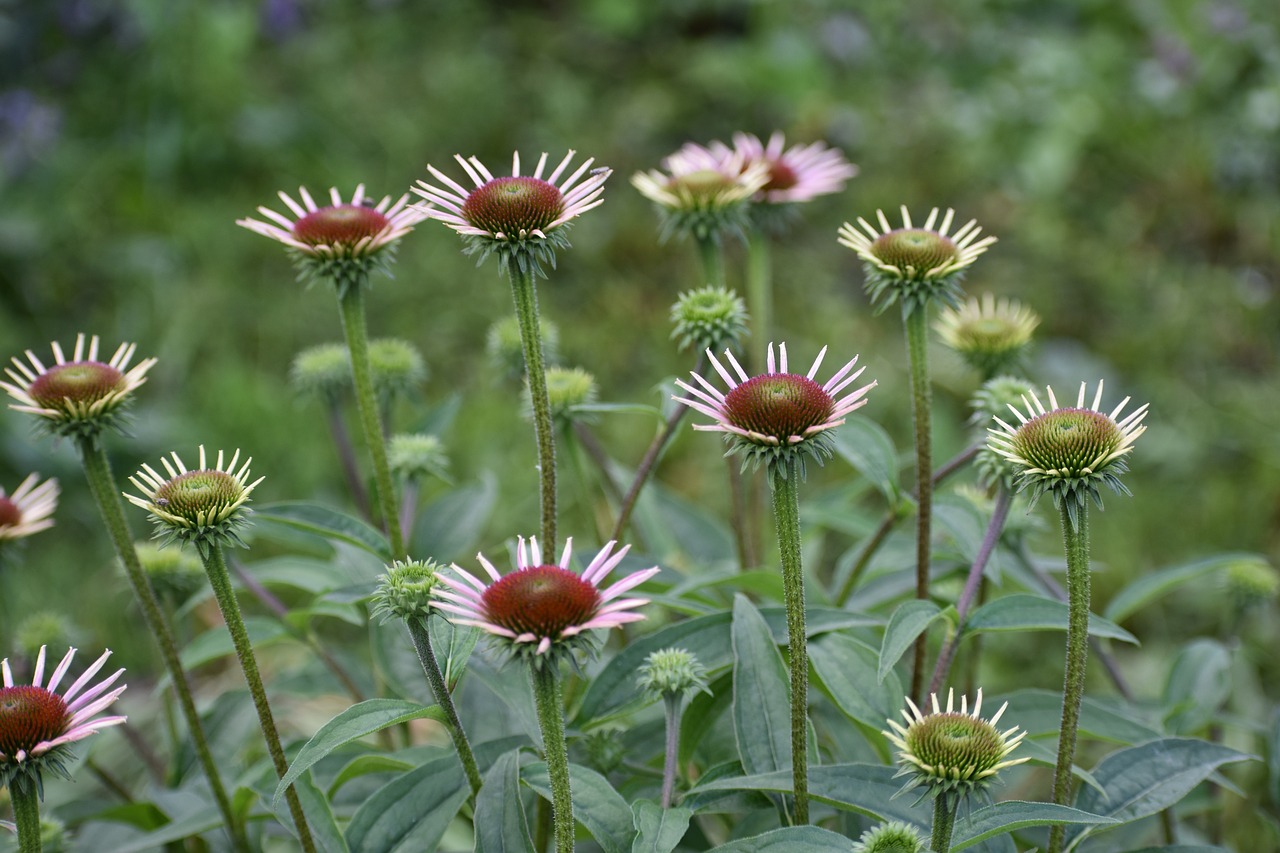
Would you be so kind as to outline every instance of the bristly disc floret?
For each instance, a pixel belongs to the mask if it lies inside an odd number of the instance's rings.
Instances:
[[[723,287],[708,286],[681,293],[671,310],[671,319],[675,326],[670,337],[677,339],[680,350],[692,347],[697,351],[716,351],[722,348],[737,348],[747,329],[748,314],[744,300],[733,291]]]
[[[986,378],[1017,367],[1040,320],[1039,316],[1016,300],[1004,298],[999,299],[988,293],[981,298],[971,298],[958,308],[947,307],[941,312],[934,326],[943,342],[962,356],[967,363]]]
[[[1086,384],[1082,382],[1076,407],[1059,407],[1052,388],[1046,388],[1051,408],[1047,410],[1034,393],[1023,399],[1027,415],[1014,406],[1009,407],[1020,423],[1016,428],[1000,418],[995,419],[1000,428],[988,428],[990,449],[1013,462],[1019,470],[1017,485],[1020,490],[1030,488],[1032,504],[1046,492],[1050,492],[1056,508],[1066,507],[1072,528],[1077,528],[1079,511],[1090,497],[1101,510],[1102,502],[1098,486],[1104,484],[1117,493],[1130,494],[1118,477],[1127,470],[1127,457],[1136,439],[1147,429],[1142,423],[1148,409],[1146,403],[1117,421],[1130,398],[1126,398],[1108,414],[1100,410],[1104,384],[1100,381],[1092,405],[1085,406]]]
[[[850,853],[929,853],[929,845],[916,828],[904,822],[898,821],[888,821],[864,832],[852,847]]]

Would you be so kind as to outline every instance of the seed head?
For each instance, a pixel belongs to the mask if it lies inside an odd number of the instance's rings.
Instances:
[[[594,375],[582,369],[552,366],[545,369],[545,378],[551,414],[554,421],[561,425],[568,425],[576,421],[588,422],[594,418],[590,412],[580,410],[580,407],[593,405],[599,397]],[[533,418],[532,403],[526,386],[524,397],[523,413],[528,420]]]
[[[352,386],[351,364],[348,350],[344,344],[332,343],[314,346],[299,352],[292,363],[290,379],[296,393],[303,396],[314,396],[331,405],[336,403]]]

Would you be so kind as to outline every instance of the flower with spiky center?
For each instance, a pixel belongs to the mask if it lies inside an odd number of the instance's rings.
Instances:
[[[637,678],[638,686],[652,699],[674,698],[679,699],[697,692],[710,693],[706,679],[706,670],[694,654],[685,649],[673,647],[659,650],[649,654],[640,668]]]
[[[393,474],[408,481],[417,481],[429,476],[433,476],[447,483],[451,482],[449,474],[449,459],[440,438],[432,434],[422,433],[392,435],[388,445],[388,464]]]
[[[31,473],[10,495],[0,486],[0,542],[23,538],[52,527],[55,523],[51,516],[56,509],[59,493],[58,480],[51,478],[39,484],[39,474]]]
[[[3,686],[0,690],[0,785],[33,785],[37,793],[42,790],[41,774],[46,770],[67,778],[66,766],[70,758],[69,745],[84,739],[105,728],[123,723],[125,716],[96,717],[125,691],[125,685],[110,689],[123,673],[123,668],[92,686],[91,681],[112,654],[108,649],[63,693],[56,692],[72,662],[76,649],[70,649],[51,674],[47,684],[42,684],[45,668],[45,648],[41,647],[37,657],[32,685],[15,685],[7,657],[0,665],[3,675]]]
[[[670,337],[677,339],[681,350],[694,346],[697,351],[714,351],[724,347],[737,347],[742,336],[746,333],[748,315],[744,300],[733,291],[723,287],[709,286],[681,293],[671,310],[671,319],[675,326]]]
[[[981,230],[973,219],[949,235],[955,211],[948,209],[937,228],[938,208],[932,209],[923,226],[915,228],[905,204],[901,208],[903,227],[894,230],[881,210],[876,211],[880,231],[862,218],[857,219],[860,229],[847,222],[838,230],[839,242],[854,251],[864,262],[867,292],[879,311],[901,299],[905,313],[910,313],[925,306],[934,297],[949,305],[958,304],[960,294],[959,283],[964,273],[997,239],[991,235],[978,240]]]
[[[496,368],[506,377],[513,380],[520,380],[525,374],[526,368],[518,316],[508,316],[494,322],[488,329],[486,337],[486,353]],[[538,326],[546,365],[556,364],[559,360],[559,330],[554,322],[539,317]]]
[[[520,153],[514,152],[510,176],[495,177],[476,157],[454,157],[475,187],[469,190],[429,164],[427,168],[439,185],[420,181],[411,190],[427,201],[414,206],[426,216],[438,220],[464,237],[467,242],[466,254],[480,253],[480,263],[491,254],[497,255],[504,274],[528,274],[545,277],[544,265],[555,266],[555,252],[570,247],[566,233],[574,218],[602,204],[603,187],[612,170],[608,168],[590,169],[595,158],[589,158],[565,177],[576,152],[571,149],[546,178],[547,154],[543,152],[532,175],[521,175]]]
[[[71,437],[94,437],[105,428],[121,426],[124,412],[134,390],[146,381],[146,374],[156,362],[155,358],[145,359],[129,369],[137,344],[122,343],[108,362],[98,361],[99,337],[89,338],[87,350],[85,334],[78,334],[70,361],[56,341],[51,344],[55,362],[47,368],[31,350],[25,351],[29,364],[11,358],[13,367],[4,369],[12,383],[0,381],[0,387],[20,403],[9,408],[38,416],[41,425],[56,435]]]
[[[394,338],[370,340],[369,347],[370,370],[376,393],[385,401],[398,394],[408,394],[417,389],[427,378],[428,370],[420,351],[410,342]]]
[[[1047,410],[1034,392],[1023,398],[1026,414],[1013,405],[1009,407],[1021,425],[1014,427],[999,417],[995,419],[1000,428],[989,428],[988,448],[1012,462],[1018,469],[1017,485],[1020,490],[1030,488],[1032,504],[1047,491],[1051,494],[1055,507],[1061,509],[1065,503],[1073,529],[1077,527],[1079,508],[1091,497],[1100,510],[1103,503],[1097,486],[1104,483],[1116,493],[1130,494],[1118,477],[1128,469],[1126,458],[1136,440],[1147,428],[1142,423],[1149,409],[1146,403],[1122,418],[1120,414],[1131,398],[1126,397],[1108,414],[1100,409],[1104,384],[1100,381],[1091,405],[1086,405],[1086,383],[1082,382],[1075,407],[1060,407],[1052,389],[1046,387],[1051,407]]]
[[[661,239],[665,241],[673,235],[690,235],[699,240],[719,241],[724,234],[743,235],[748,222],[747,207],[752,198],[769,183],[769,168],[763,161],[747,165],[741,155],[732,152],[723,157],[699,145],[687,144],[684,148],[664,159],[662,165],[665,171],[653,170],[632,175],[631,183],[642,195],[654,202],[661,216]]]
[[[947,307],[942,310],[934,326],[943,342],[962,356],[966,362],[984,376],[990,377],[1017,366],[1041,320],[1037,314],[1016,300],[1004,298],[998,299],[988,292],[981,299],[971,298],[957,308]]]
[[[150,513],[157,539],[194,543],[203,558],[207,559],[214,545],[235,545],[246,547],[237,534],[251,512],[245,505],[251,493],[265,477],[249,482],[251,457],[240,464],[238,448],[224,466],[224,452],[219,450],[215,466],[208,466],[205,449],[199,446],[199,466],[190,472],[175,451],[160,460],[169,477],[163,477],[146,463],[130,480],[141,496],[124,493],[129,501]]]
[[[295,357],[290,370],[290,381],[298,395],[318,397],[327,403],[334,403],[352,387],[352,377],[349,351],[345,344],[331,343],[310,347],[299,352]]]
[[[330,188],[330,205],[319,206],[305,187],[299,187],[298,202],[282,191],[277,194],[294,218],[260,205],[258,212],[271,222],[250,218],[237,220],[236,224],[284,244],[295,262],[301,280],[310,282],[320,277],[332,281],[341,296],[350,287],[365,284],[371,271],[378,269],[388,273],[398,241],[426,217],[422,211],[407,205],[409,198],[407,193],[393,203],[389,195],[375,203],[371,197],[366,197],[364,184],[359,184],[349,202],[344,202],[337,188]]]
[[[818,196],[840,192],[848,181],[857,175],[859,169],[846,159],[840,150],[829,147],[822,141],[785,147],[785,135],[780,131],[774,131],[766,144],[753,134],[739,132],[733,135],[733,151],[738,154],[746,167],[762,161],[769,169],[769,179],[756,198],[772,205],[807,202]]]
[[[874,381],[843,396],[838,395],[866,370],[852,371],[859,357],[855,356],[822,385],[813,380],[827,351],[823,347],[806,376],[788,372],[786,345],[781,343],[776,368],[773,345],[769,344],[766,373],[750,378],[730,351],[724,353],[734,372],[730,373],[710,351],[706,352],[711,363],[730,390],[723,392],[697,373],[690,373],[696,385],[675,380],[688,396],[672,398],[716,420],[713,424],[694,424],[694,430],[723,432],[732,443],[730,453],[744,454],[743,466],[767,463],[784,473],[790,466],[776,464],[790,459],[796,460],[803,477],[805,456],[811,456],[820,464],[833,453],[831,430],[843,423],[846,416],[865,404],[865,395],[878,383]]]
[[[1002,769],[1026,762],[1030,758],[1007,758],[1027,734],[1014,726],[1002,732],[996,726],[1007,707],[1007,701],[988,721],[981,716],[982,692],[979,688],[972,714],[967,708],[967,697],[962,696],[959,712],[954,708],[954,692],[949,689],[945,711],[941,708],[936,694],[931,695],[932,713],[924,715],[910,698],[906,699],[909,709],[902,710],[907,726],[892,719],[887,720],[891,730],[882,732],[898,750],[899,775],[912,776],[902,790],[925,787],[924,796],[932,798],[943,796],[953,800],[949,808],[972,793],[984,791]]]
[[[476,557],[492,582],[487,584],[455,564],[451,566],[457,577],[440,574],[436,608],[454,615],[456,624],[476,626],[502,639],[509,652],[539,665],[571,654],[577,648],[594,651],[587,631],[616,627],[645,618],[634,609],[648,603],[648,599],[620,596],[659,573],[657,566],[632,573],[603,590],[600,584],[628,553],[629,544],[614,552],[615,541],[610,541],[601,549],[580,576],[569,568],[573,540],[567,540],[559,564],[545,564],[536,538],[518,538],[517,570],[502,576],[481,553]]]
[[[558,425],[566,426],[575,421],[590,421],[590,413],[579,411],[579,407],[592,405],[597,401],[598,391],[594,375],[581,368],[551,366],[546,369],[545,376],[551,416]],[[529,418],[534,416],[527,386],[524,395],[523,413]]]
[[[889,821],[864,832],[853,845],[851,853],[929,853],[928,843],[915,827],[900,821]]]
[[[974,425],[984,425],[999,417],[1034,392],[1034,388],[1028,380],[1012,376],[997,376],[983,383],[970,402],[973,413],[969,422]],[[975,459],[980,481],[986,485],[1001,484],[1009,491],[1013,491],[1020,468],[1011,461],[984,444],[980,449]]]
[[[420,561],[397,561],[386,567],[385,573],[381,576],[373,597],[373,614],[384,622],[394,619],[406,620],[415,619],[425,619],[430,615],[433,605],[433,592],[440,577],[441,566],[432,560]]]

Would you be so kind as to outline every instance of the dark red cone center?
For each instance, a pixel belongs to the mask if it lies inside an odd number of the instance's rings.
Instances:
[[[767,191],[792,189],[798,182],[798,175],[791,167],[780,161],[769,162],[769,179],[763,189]]]
[[[495,235],[501,234],[506,238],[518,237],[536,230],[545,230],[561,216],[565,208],[564,196],[556,186],[544,180],[531,177],[504,177],[491,180],[470,193],[462,207],[462,216],[471,225]]]
[[[792,436],[804,436],[807,429],[827,423],[834,408],[834,400],[820,385],[804,376],[792,374],[764,374],[752,378],[726,394],[724,406],[728,421],[736,427],[776,438],[784,443]]]
[[[61,696],[39,687],[25,685],[13,687],[0,688],[0,753],[11,758],[21,751],[29,753],[42,742],[50,741],[65,733],[70,715],[66,703]]]
[[[0,497],[0,528],[14,526],[20,523],[23,515],[20,509],[13,501],[6,497]]]
[[[359,205],[340,205],[321,208],[302,217],[293,224],[293,234],[299,241],[313,246],[324,245],[334,245],[353,246],[361,240],[378,235],[390,224],[390,220],[375,209]]]
[[[553,565],[541,565],[520,570],[507,575],[489,587],[482,595],[485,617],[495,624],[520,634],[529,633],[539,637],[557,638],[565,628],[586,623],[595,615],[601,603],[600,594],[597,588],[572,572]]]
[[[881,236],[872,244],[871,253],[884,264],[902,269],[909,267],[920,273],[939,267],[957,258],[960,254],[952,241],[936,232],[923,229],[898,229]]]
[[[96,402],[125,387],[126,381],[122,373],[110,365],[94,361],[77,361],[54,366],[35,379],[26,392],[43,407],[54,408],[69,400],[85,404]]]

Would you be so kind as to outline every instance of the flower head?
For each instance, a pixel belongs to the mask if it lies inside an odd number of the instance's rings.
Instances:
[[[1130,398],[1126,398],[1108,414],[1100,409],[1104,384],[1100,381],[1091,405],[1085,406],[1086,385],[1082,381],[1076,407],[1060,407],[1051,388],[1046,388],[1051,408],[1046,409],[1034,392],[1023,398],[1026,414],[1013,405],[1009,407],[1021,425],[1016,428],[1000,418],[995,419],[1000,428],[989,428],[988,448],[1012,462],[1018,470],[1018,489],[1032,488],[1032,503],[1048,490],[1057,508],[1066,505],[1072,527],[1077,525],[1079,512],[1089,497],[1102,509],[1099,484],[1104,483],[1115,492],[1130,494],[1118,477],[1127,470],[1127,457],[1136,439],[1147,429],[1142,423],[1148,409],[1146,403],[1117,421]]]
[[[1034,312],[1016,300],[1002,298],[998,300],[989,292],[981,299],[971,298],[958,308],[945,307],[934,326],[944,343],[962,356],[967,363],[987,378],[1016,367],[1041,319]]]
[[[423,433],[393,435],[388,443],[388,464],[393,474],[407,481],[419,481],[428,476],[433,476],[447,483],[451,482],[449,474],[449,459],[442,442],[437,435]]]
[[[18,654],[23,658],[32,659],[37,657],[41,648],[48,646],[69,646],[75,643],[81,632],[66,615],[50,610],[41,610],[29,614],[18,623],[13,635]]]
[[[904,312],[909,313],[922,308],[935,296],[951,306],[959,302],[959,280],[970,265],[997,240],[993,236],[977,239],[982,230],[973,219],[948,235],[955,212],[948,208],[938,228],[934,228],[940,210],[934,207],[922,227],[915,227],[905,205],[901,208],[903,227],[893,229],[882,211],[876,211],[880,231],[862,218],[857,219],[861,230],[846,222],[839,230],[839,242],[854,251],[864,262],[867,292],[880,311],[901,298]]]
[[[692,346],[699,352],[717,350],[723,347],[736,347],[747,330],[747,310],[744,300],[734,292],[723,287],[709,286],[681,293],[670,311],[674,327],[671,337],[678,340],[681,351]]]
[[[200,560],[188,552],[179,549],[162,547],[153,542],[134,542],[134,549],[139,562],[157,596],[177,606],[185,602],[194,592],[205,584],[206,576]]]
[[[887,721],[891,730],[882,732],[898,750],[899,775],[912,776],[902,790],[925,787],[924,796],[932,798],[943,796],[960,800],[975,792],[983,791],[1002,769],[1025,762],[1030,758],[1011,759],[1007,758],[1027,734],[1014,726],[1002,732],[995,727],[1007,707],[1007,701],[989,721],[981,717],[982,693],[979,689],[972,714],[967,709],[967,698],[962,696],[960,711],[955,711],[953,691],[949,690],[945,712],[941,707],[936,694],[931,695],[932,713],[923,714],[910,698],[906,700],[910,710],[902,710],[907,726],[891,719]]]
[[[290,382],[299,395],[318,397],[327,403],[334,403],[353,385],[349,352],[346,346],[340,343],[330,343],[310,347],[299,352],[294,358],[290,372]]]
[[[653,700],[666,698],[679,699],[697,692],[710,693],[706,679],[706,670],[694,654],[682,648],[667,648],[650,653],[641,666],[637,679],[639,687]]]
[[[602,590],[601,583],[629,552],[629,545],[614,552],[615,541],[608,542],[580,575],[569,569],[572,541],[567,540],[559,564],[544,564],[536,538],[518,540],[516,571],[502,576],[481,553],[476,557],[492,582],[487,584],[455,564],[451,566],[457,577],[441,574],[436,607],[455,616],[454,623],[476,626],[500,638],[513,655],[526,657],[536,665],[570,654],[575,648],[593,649],[586,631],[613,628],[645,618],[633,609],[648,603],[648,599],[620,597],[659,572],[657,567],[634,572]]]
[[[571,150],[546,178],[547,154],[543,152],[532,175],[522,175],[518,151],[513,156],[511,176],[496,177],[475,157],[454,157],[475,187],[467,189],[431,165],[426,166],[439,185],[419,181],[412,191],[427,201],[414,206],[426,216],[440,221],[467,239],[466,254],[480,253],[480,261],[495,253],[505,274],[519,273],[545,277],[544,264],[555,266],[555,251],[569,247],[566,232],[573,219],[602,204],[603,187],[611,172],[608,168],[590,169],[595,158],[589,158],[565,178],[576,152]]]
[[[846,159],[841,151],[829,147],[822,141],[785,147],[785,135],[776,130],[765,144],[754,134],[736,133],[733,137],[733,151],[739,155],[745,169],[757,163],[764,163],[768,169],[768,181],[757,196],[757,200],[774,205],[807,202],[818,196],[840,192],[847,181],[856,176],[859,170]],[[713,143],[710,149],[714,152],[718,143]]]
[[[590,412],[579,408],[597,403],[598,391],[594,375],[581,368],[575,367],[550,366],[546,368],[545,375],[550,411],[553,421],[562,426],[570,425],[575,421],[587,421],[591,419]],[[523,413],[528,419],[533,419],[533,409],[529,390],[526,386],[523,399]]]
[[[395,338],[384,338],[370,341],[368,349],[371,375],[375,390],[380,399],[385,402],[400,394],[408,394],[417,389],[427,378],[428,370],[420,351],[410,342]]]
[[[515,316],[507,316],[492,323],[486,334],[486,352],[492,363],[505,377],[514,380],[523,380],[526,370],[519,318]],[[553,365],[559,361],[559,330],[555,323],[540,316],[538,320],[539,334],[546,364]]]
[[[734,152],[722,154],[695,144],[688,145],[663,160],[664,171],[654,170],[636,173],[631,180],[633,186],[656,205],[662,218],[661,237],[664,241],[674,234],[718,242],[724,234],[743,234],[748,221],[747,206],[752,197],[766,186],[769,180],[769,169],[765,162],[747,164],[741,154]]]
[[[13,367],[4,369],[13,383],[0,381],[0,387],[21,404],[9,407],[38,416],[42,426],[56,435],[71,437],[93,437],[105,428],[121,426],[123,413],[134,390],[146,381],[146,374],[157,361],[153,358],[145,359],[130,369],[128,365],[136,351],[136,344],[122,343],[108,362],[98,361],[99,337],[92,336],[86,352],[84,334],[78,334],[70,362],[56,341],[51,344],[55,362],[47,368],[31,350],[26,351],[28,365],[15,358],[11,359]]]
[[[204,445],[199,447],[199,466],[194,470],[188,470],[175,451],[160,461],[169,477],[163,477],[146,463],[130,480],[141,496],[124,493],[127,500],[150,513],[157,537],[169,541],[192,542],[206,559],[214,545],[237,545],[245,547],[237,532],[244,526],[251,511],[245,506],[251,493],[265,477],[249,483],[251,457],[239,464],[239,450],[224,464],[224,454],[220,449],[214,467],[208,467]]]
[[[433,604],[433,593],[440,575],[441,566],[432,560],[422,561],[396,561],[386,567],[386,572],[381,576],[373,597],[374,606],[373,614],[385,622],[392,619],[406,620],[415,619],[426,619],[430,614]]]
[[[1280,594],[1280,575],[1272,565],[1263,558],[1254,556],[1244,556],[1228,563],[1224,570],[1225,585],[1236,611],[1241,611],[1254,606],[1269,604],[1275,601]]]
[[[710,351],[706,352],[714,368],[730,389],[725,393],[697,373],[690,374],[696,384],[675,380],[688,396],[674,399],[716,420],[713,424],[694,424],[694,430],[721,431],[734,442],[729,452],[745,454],[743,465],[797,460],[803,476],[806,453],[820,463],[832,455],[830,430],[844,423],[844,417],[865,404],[865,395],[878,383],[872,382],[841,397],[840,393],[860,376],[866,368],[853,371],[856,355],[821,386],[814,379],[827,350],[823,347],[806,376],[788,372],[786,345],[781,343],[776,368],[772,343],[768,351],[766,373],[750,378],[729,350],[724,353],[734,372],[730,373]],[[777,470],[784,473],[789,466],[777,465]]]
[[[32,685],[15,685],[7,657],[0,665],[3,675],[3,686],[0,690],[0,785],[33,785],[38,793],[42,790],[41,773],[46,770],[65,777],[70,745],[101,730],[125,722],[125,716],[97,717],[99,713],[111,705],[125,689],[125,685],[110,689],[125,670],[120,670],[94,685],[89,684],[111,655],[110,650],[105,651],[87,671],[62,693],[56,692],[72,662],[76,649],[70,649],[51,675],[47,684],[42,684],[45,667],[45,648],[41,647],[37,657]]]
[[[969,423],[976,425],[985,425],[1008,412],[1010,406],[1015,406],[1035,391],[1030,382],[1024,379],[1012,376],[996,376],[983,383],[970,402],[973,412]],[[983,444],[975,460],[981,482],[988,485],[999,482],[1012,492],[1020,469],[1011,461]]]
[[[23,538],[52,527],[54,522],[51,517],[56,508],[59,494],[58,480],[52,478],[37,485],[39,476],[32,472],[10,495],[0,486],[0,542]]]
[[[889,821],[864,832],[852,848],[851,853],[929,853],[929,845],[916,828],[904,822],[898,821]]]
[[[389,195],[376,203],[365,195],[364,184],[359,184],[349,202],[344,202],[336,187],[330,189],[330,205],[318,206],[305,187],[299,187],[299,202],[282,191],[277,194],[294,218],[261,205],[257,211],[270,222],[249,218],[237,220],[236,224],[284,244],[295,262],[301,280],[311,281],[320,278],[332,281],[341,296],[350,287],[365,284],[371,271],[378,269],[388,272],[398,241],[426,217],[423,212],[407,205],[409,197],[407,193],[393,203]]]

